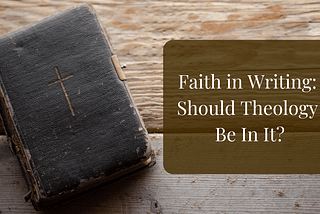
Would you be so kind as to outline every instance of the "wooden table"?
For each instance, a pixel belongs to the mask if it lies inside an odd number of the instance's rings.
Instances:
[[[113,47],[121,62],[127,64],[125,71],[133,97],[150,132],[162,132],[162,48],[167,41],[174,39],[319,39],[320,31],[320,2],[308,0],[298,1],[272,1],[258,0],[235,1],[223,0],[218,2],[185,0],[186,1],[141,1],[87,0],[96,10],[103,26],[108,33]],[[318,175],[170,175],[162,168],[162,135],[153,135],[153,142],[157,151],[158,160],[157,165],[137,175],[122,181],[96,193],[74,202],[51,213],[320,213],[320,179]],[[80,0],[59,1],[47,0],[0,0],[0,35],[12,31],[79,3],[84,2]],[[27,190],[17,161],[8,148],[8,144],[1,139],[0,144],[0,213],[36,213],[30,204],[23,201],[23,196]]]
[[[99,191],[50,212],[35,212],[30,202],[24,202],[23,195],[27,193],[27,188],[22,176],[20,168],[16,158],[10,151],[4,136],[0,140],[0,213],[18,213],[58,213],[64,214],[75,213],[79,214],[100,213],[135,213],[139,214],[148,213],[152,214],[159,213],[188,213],[192,214],[201,213],[312,213],[320,213],[320,175],[247,175],[243,174],[229,175],[222,174],[212,175],[175,175],[169,174],[163,169],[162,154],[162,134],[153,134],[151,137],[156,150],[158,164],[134,176],[130,177]]]

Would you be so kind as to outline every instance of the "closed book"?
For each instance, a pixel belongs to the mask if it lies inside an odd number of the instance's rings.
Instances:
[[[87,4],[82,4],[66,10],[35,23],[0,37],[0,94],[1,116],[6,129],[6,133],[19,160],[25,175],[30,192],[25,196],[26,200],[30,199],[36,210],[48,209],[62,204],[91,192],[117,180],[155,163],[154,151],[145,126],[133,101],[126,83],[126,78],[105,34],[92,7]]]

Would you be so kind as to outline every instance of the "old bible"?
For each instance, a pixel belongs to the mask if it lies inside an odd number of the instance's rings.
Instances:
[[[26,200],[31,200],[34,207],[38,210],[47,209],[64,203],[90,192],[155,163],[154,152],[146,129],[132,98],[126,83],[126,78],[105,34],[92,7],[87,4],[81,4],[11,33],[4,35],[0,37],[0,96],[1,114],[8,138],[11,142],[12,147],[20,162],[25,175],[30,192],[25,196]]]

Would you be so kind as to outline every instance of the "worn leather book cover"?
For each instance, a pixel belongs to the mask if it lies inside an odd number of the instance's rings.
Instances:
[[[7,135],[20,162],[25,175],[30,191],[25,197],[26,201],[30,199],[37,210],[47,209],[62,204],[155,163],[153,149],[146,129],[127,87],[124,74],[92,7],[86,4],[82,4],[0,37],[0,69],[1,99],[1,114],[6,130]]]

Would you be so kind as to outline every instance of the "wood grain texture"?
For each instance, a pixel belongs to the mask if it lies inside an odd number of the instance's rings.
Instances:
[[[63,214],[72,213],[86,214],[91,213],[147,213],[151,214],[160,213],[306,213],[311,214],[320,212],[320,202],[319,198],[320,184],[320,175],[310,175],[306,174],[270,175],[265,174],[255,175],[236,174],[198,175],[175,175],[169,174],[163,169],[162,154],[162,135],[152,135],[152,141],[157,152],[157,164],[150,168],[138,174],[128,178],[90,195],[84,197],[61,207],[50,212],[35,212],[30,203],[24,201],[23,196],[27,191],[17,159],[11,153],[3,136],[0,141],[0,213],[5,214],[10,213],[59,213]]]
[[[162,131],[162,48],[167,41],[174,39],[319,39],[320,31],[319,16],[320,3],[312,0],[297,1],[274,1],[270,2],[263,0],[255,1],[251,0],[241,1],[235,1],[223,0],[218,2],[189,0],[181,1],[126,1],[104,0],[86,0],[93,5],[97,12],[103,27],[107,30],[114,49],[121,63],[127,64],[125,71],[131,92],[149,131]],[[49,0],[0,0],[0,35],[17,29],[77,4],[84,2],[80,0],[57,1]]]

